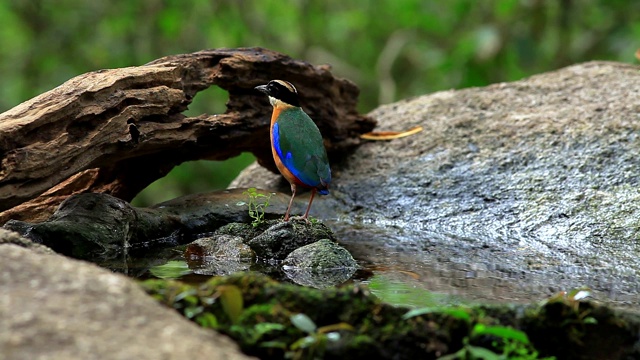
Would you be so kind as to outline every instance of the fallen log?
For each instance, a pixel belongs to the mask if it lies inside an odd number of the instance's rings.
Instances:
[[[0,115],[0,225],[10,219],[30,221],[45,220],[61,202],[72,194],[84,192],[104,193],[129,201],[149,184],[165,175],[175,166],[186,161],[203,159],[224,160],[245,152],[253,153],[261,165],[276,171],[269,147],[268,127],[271,110],[266,98],[252,88],[273,79],[285,79],[295,84],[301,95],[301,105],[316,122],[324,137],[329,155],[334,158],[360,143],[358,136],[375,127],[375,121],[358,113],[356,108],[359,89],[349,80],[334,78],[328,66],[316,66],[261,47],[207,50],[194,53],[164,57],[142,66],[94,71],[75,77],[56,88],[27,101]],[[197,93],[217,84],[229,93],[226,112],[222,114],[204,114],[190,118],[183,114]]]

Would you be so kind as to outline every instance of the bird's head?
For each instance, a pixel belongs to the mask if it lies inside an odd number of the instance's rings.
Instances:
[[[268,95],[270,102],[274,107],[280,104],[279,102],[291,106],[300,107],[297,90],[292,84],[286,81],[280,80],[271,80],[268,84],[255,87],[258,90]]]

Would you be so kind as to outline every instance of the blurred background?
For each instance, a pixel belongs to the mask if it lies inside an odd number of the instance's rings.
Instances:
[[[331,64],[335,75],[350,79],[361,88],[360,111],[367,112],[381,104],[446,89],[456,89],[518,79],[572,64],[592,60],[611,60],[633,63],[635,50],[640,47],[640,1],[618,0],[454,0],[445,1],[409,0],[153,0],[142,1],[124,0],[101,1],[82,0],[3,0],[0,4],[0,111],[5,111],[80,74],[99,69],[141,65],[163,56],[212,48],[263,46],[315,64]],[[253,158],[249,153],[224,162],[201,161],[184,163],[143,191],[133,202],[140,206],[155,203],[181,195],[224,188]],[[199,93],[187,115],[225,112],[226,93],[218,88]]]

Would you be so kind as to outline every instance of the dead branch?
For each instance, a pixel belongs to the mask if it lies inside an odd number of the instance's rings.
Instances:
[[[359,144],[359,134],[369,131],[376,125],[373,120],[357,113],[356,107],[359,89],[348,80],[335,78],[326,66],[315,66],[266,49],[256,48],[218,49],[161,58],[143,66],[95,71],[81,75],[0,115],[0,224],[12,219],[36,221],[45,219],[62,200],[75,193],[86,192],[106,193],[128,201],[149,184],[165,175],[175,166],[186,161],[202,159],[224,160],[246,151],[253,153],[264,167],[275,169],[269,147],[268,124],[271,110],[266,98],[252,88],[273,79],[285,79],[295,84],[301,95],[302,106],[316,122],[325,138],[330,157],[336,157],[346,149]],[[223,114],[189,117],[182,115],[197,93],[215,84],[229,92],[227,111]]]

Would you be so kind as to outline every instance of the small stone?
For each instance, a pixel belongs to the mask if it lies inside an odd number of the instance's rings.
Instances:
[[[219,276],[232,274],[238,272],[249,270],[255,258],[255,254],[251,248],[243,242],[243,238],[238,236],[214,234],[213,236],[198,239],[187,246],[185,251],[185,255],[194,273],[201,275]]]
[[[211,258],[238,261],[251,261],[255,258],[255,254],[251,248],[243,242],[242,238],[238,236],[224,235],[214,235],[214,236],[202,238],[196,240],[187,246],[186,253],[197,254],[205,258]]]
[[[285,259],[283,263],[284,266],[309,269],[318,270],[323,270],[349,268],[357,268],[357,264],[350,253],[346,249],[334,242],[327,239],[321,239],[321,240],[299,248],[291,252]]]
[[[283,262],[283,270],[288,277],[293,281],[298,284],[322,289],[340,284],[349,279],[357,269],[358,265],[351,255],[346,249],[334,242],[326,239],[322,239],[314,243],[299,248],[291,252]]]
[[[334,240],[334,236],[331,230],[325,225],[321,223],[308,223],[303,220],[293,219],[287,222],[277,222],[266,230],[261,234],[248,241],[248,245],[255,251],[259,258],[282,260],[294,250],[306,245],[316,242],[321,239],[329,239]]]

